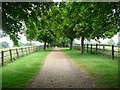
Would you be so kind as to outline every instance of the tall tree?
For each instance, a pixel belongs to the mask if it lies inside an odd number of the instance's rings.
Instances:
[[[84,44],[84,40],[85,38],[90,39],[95,39],[104,38],[108,37],[109,38],[111,37],[119,31],[118,26],[117,19],[117,15],[116,11],[117,7],[116,8],[117,3],[111,3],[107,2],[105,3],[86,3],[82,4],[80,8],[76,8],[78,12],[77,13],[79,14],[79,18],[77,19],[81,19],[80,20],[79,24],[76,24],[75,29],[76,31],[77,29],[77,34],[78,38],[81,37],[82,37],[81,40],[82,49],[81,47],[81,53],[83,53]],[[77,7],[78,5],[78,7],[80,6],[78,2],[76,6]]]
[[[5,2],[7,3],[3,3],[3,30],[5,34],[8,34],[15,44],[17,44],[19,38],[18,33],[22,33],[26,32],[26,35],[29,41],[30,40],[41,41],[45,43],[59,42],[59,37],[61,36],[69,38],[71,41],[70,45],[70,49],[72,49],[72,45],[74,38],[82,38],[81,43],[82,43],[82,47],[81,51],[83,54],[84,43],[84,39],[97,39],[102,38],[111,37],[119,31],[118,27],[117,16],[119,16],[118,10],[117,7],[118,3],[112,3],[108,2],[104,3],[86,3],[78,2],[80,3],[75,2],[65,3],[50,3],[46,2],[32,3],[23,3],[9,2],[11,3]],[[25,32],[25,27],[26,25],[27,29]]]

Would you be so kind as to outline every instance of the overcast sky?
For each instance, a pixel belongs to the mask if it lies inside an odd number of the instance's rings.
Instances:
[[[10,47],[14,46],[13,45],[12,39],[11,41],[9,37],[2,37],[4,38],[0,38],[0,42],[7,41],[8,42]],[[24,35],[20,35],[20,39],[21,37],[20,42],[22,43],[26,43],[30,41],[27,41],[26,37]],[[36,45],[43,45],[43,43],[33,41],[33,43],[36,43]]]
[[[11,48],[13,45],[12,39],[11,41],[9,37],[2,37],[4,38],[0,38],[0,42],[7,41],[9,44]],[[25,36],[24,35],[20,35],[21,39],[20,42],[25,43],[27,43],[28,42]],[[117,45],[118,42],[118,35],[114,35],[114,37],[112,38]],[[108,39],[103,39],[105,40],[101,39],[100,38],[100,42],[104,44],[108,42]],[[38,42],[32,42],[37,44],[35,45],[43,45],[43,43]],[[81,41],[79,40],[74,39],[76,40],[74,41],[80,44]],[[96,42],[94,40],[91,42]]]
[[[118,34],[114,35],[111,39],[113,39],[116,45],[118,42]],[[106,44],[107,43],[109,39],[107,38],[106,39],[102,39],[98,40],[103,44]],[[76,41],[79,45],[81,42],[80,40],[75,40],[75,43]],[[92,40],[92,42],[97,42],[94,40]]]

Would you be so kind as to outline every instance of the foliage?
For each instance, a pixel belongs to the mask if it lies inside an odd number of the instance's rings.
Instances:
[[[69,38],[64,37],[60,37],[59,42],[55,42],[51,44],[51,46],[55,46],[64,47],[68,47],[70,42]]]
[[[118,24],[118,15],[119,17],[118,7],[119,3],[115,2],[103,2],[105,3],[99,2],[96,3],[92,2],[89,3],[85,2],[86,3],[80,2],[63,2],[59,3],[47,2],[41,2],[37,3],[33,2],[26,3],[26,2],[21,3],[15,2],[4,2],[3,5],[3,29],[4,33],[9,35],[10,37],[14,42],[16,44],[18,43],[19,37],[18,33],[25,33],[27,37],[28,40],[38,41],[46,43],[57,43],[61,42],[60,36],[61,37],[69,38],[70,40],[71,50],[72,48],[73,40],[76,38],[82,38],[81,42],[83,46],[84,44],[84,40],[87,39],[96,39],[96,40],[100,38],[110,38],[119,31]],[[28,30],[25,30],[25,26],[26,28]]]
[[[57,24],[55,20],[57,19],[57,15],[55,15],[59,13],[60,12],[56,9],[59,8],[55,5],[57,4],[51,3],[42,3],[40,4],[41,6],[34,10],[33,9],[34,16],[30,17],[32,18],[28,20],[30,21],[26,23],[29,23],[27,24],[27,28],[26,35],[29,40],[34,40],[38,41],[43,42],[45,43],[44,46],[44,50],[46,47],[46,43],[53,43],[51,42],[55,41],[54,42],[58,40],[57,37],[61,36],[59,34],[59,30],[57,33],[57,29],[55,24]],[[44,7],[41,5],[44,4]],[[31,29],[32,27],[32,31]]]
[[[4,41],[0,43],[0,46],[3,48],[8,48],[9,47],[9,43],[5,41]]]

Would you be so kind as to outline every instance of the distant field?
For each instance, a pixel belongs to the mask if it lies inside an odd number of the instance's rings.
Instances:
[[[0,48],[0,52],[3,51],[5,51],[11,49],[23,48],[28,47],[34,47],[32,46],[23,46],[19,47],[15,47],[5,48]]]

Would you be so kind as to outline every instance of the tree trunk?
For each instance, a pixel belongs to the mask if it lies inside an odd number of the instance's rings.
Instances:
[[[81,52],[83,55],[84,51],[84,37],[82,37],[81,40]]]
[[[73,39],[70,39],[70,50],[72,50],[73,46]]]
[[[49,44],[48,42],[47,48],[49,48]]]
[[[46,50],[46,42],[44,42],[44,50]]]

